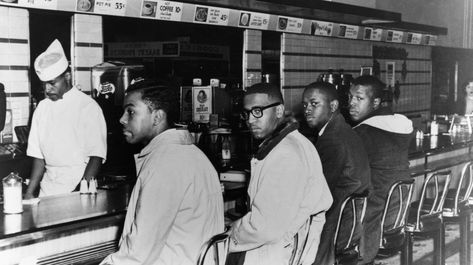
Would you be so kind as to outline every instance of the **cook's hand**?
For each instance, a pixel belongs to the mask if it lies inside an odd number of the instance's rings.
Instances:
[[[26,200],[33,199],[34,197],[35,196],[31,193],[25,193],[24,198]]]

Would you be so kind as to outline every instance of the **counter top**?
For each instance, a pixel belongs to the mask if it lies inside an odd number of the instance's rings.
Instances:
[[[0,213],[0,247],[2,247],[1,240],[8,238],[39,231],[43,231],[63,225],[66,225],[88,220],[121,214],[125,213],[131,191],[128,186],[123,186],[113,190],[98,190],[97,195],[82,195],[78,192],[62,195],[43,197],[37,205],[23,205],[23,213],[19,214],[8,214]],[[0,205],[2,209],[4,205]]]
[[[473,142],[473,135],[463,133],[456,135],[450,135],[445,133],[437,136],[433,136],[427,135],[422,139],[412,139],[409,149],[409,159],[414,159],[450,151],[461,148],[469,147]]]

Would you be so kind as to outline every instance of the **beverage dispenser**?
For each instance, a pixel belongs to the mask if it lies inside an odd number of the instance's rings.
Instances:
[[[145,69],[143,65],[128,65],[118,62],[105,62],[92,67],[92,96],[97,102],[102,109],[107,125],[107,158],[106,162],[102,167],[102,172],[106,174],[119,175],[135,175],[133,158],[134,147],[126,143],[122,133],[122,127],[119,120],[123,112],[122,106],[126,90],[134,78],[145,77]]]

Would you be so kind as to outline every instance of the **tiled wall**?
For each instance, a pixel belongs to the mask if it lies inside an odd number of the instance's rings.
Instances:
[[[401,93],[397,102],[393,103],[393,110],[418,119],[429,114],[431,93],[431,48],[427,46],[418,46],[343,39],[291,34],[283,33],[281,43],[281,84],[284,91],[286,109],[296,111],[300,103],[304,86],[316,80],[320,74],[325,73],[330,69],[337,71],[342,68],[344,73],[351,74],[355,77],[359,76],[361,66],[373,66],[373,46],[400,48],[404,49],[408,55],[405,61],[407,70],[406,79],[402,78],[401,70],[404,60],[382,59],[377,59],[380,65],[381,75],[381,81],[386,82],[386,62],[395,62],[395,80],[399,80]]]
[[[261,82],[261,78],[262,66],[261,62],[262,54],[262,32],[258,30],[250,30],[246,29],[244,32],[243,45],[243,87],[247,88],[254,84]]]
[[[91,88],[91,70],[92,66],[102,63],[104,58],[103,51],[102,17],[98,16],[78,14],[73,14],[73,21],[72,42],[73,47],[72,56],[73,75],[74,85],[78,85],[81,91],[90,94]]]
[[[28,124],[29,115],[30,82],[29,78],[30,60],[29,35],[29,15],[27,9],[22,9],[0,6],[0,82],[4,84],[7,97],[7,103],[10,107],[12,111],[12,123],[13,127]],[[17,140],[13,130],[14,141]]]

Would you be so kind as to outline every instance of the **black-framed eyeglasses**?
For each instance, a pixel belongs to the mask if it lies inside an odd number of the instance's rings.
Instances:
[[[247,120],[249,119],[250,112],[255,118],[261,118],[263,115],[263,110],[276,106],[280,105],[281,104],[280,102],[276,102],[265,106],[258,106],[254,107],[249,110],[243,110],[240,115],[242,119]]]

